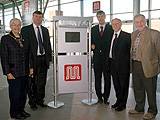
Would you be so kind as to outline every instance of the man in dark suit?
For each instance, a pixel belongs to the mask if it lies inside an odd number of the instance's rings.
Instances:
[[[111,74],[113,79],[113,83],[117,99],[115,104],[110,107],[115,108],[116,111],[121,111],[125,109],[126,107],[127,100],[128,96],[129,83],[130,69],[130,54],[131,38],[131,34],[128,33],[121,30],[122,23],[120,19],[116,18],[114,19],[113,19],[111,23],[112,23],[112,27],[114,31],[110,48],[110,52],[109,56],[111,61]]]
[[[41,106],[42,107],[46,107],[45,103],[44,105],[45,89],[47,75],[47,71],[49,67],[49,63],[51,60],[51,47],[49,34],[48,29],[41,25],[43,18],[43,16],[41,12],[39,11],[35,11],[32,16],[33,24],[26,26],[22,28],[22,35],[25,39],[25,44],[26,52],[28,49],[29,53],[29,63],[30,73],[31,77],[33,74],[33,79],[31,82],[30,87],[29,87],[31,91],[28,92],[29,100],[29,104],[32,109],[35,110],[37,109],[37,105]],[[33,88],[34,86],[34,90]]]
[[[97,18],[99,22],[99,24],[93,27],[92,26],[91,33],[91,47],[94,53],[93,58],[94,67],[95,81],[95,86],[96,94],[98,98],[98,103],[102,103],[109,104],[108,100],[110,93],[111,84],[110,71],[109,56],[109,48],[113,32],[112,27],[108,24],[105,23],[106,14],[102,11],[98,11],[96,15]],[[104,93],[102,93],[102,73],[104,77],[104,90],[103,88]]]

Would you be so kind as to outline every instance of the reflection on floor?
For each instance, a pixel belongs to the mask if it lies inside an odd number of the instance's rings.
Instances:
[[[143,115],[139,115],[133,116],[128,115],[128,110],[132,108],[134,108],[135,103],[134,100],[133,91],[131,87],[130,88],[128,101],[126,110],[119,112],[114,111],[110,106],[115,103],[115,95],[114,90],[112,85],[112,87],[110,97],[109,102],[110,100],[110,104],[111,105],[107,106],[103,104],[97,104],[89,106],[82,103],[81,100],[86,99],[88,94],[86,93],[65,94],[62,94],[58,96],[58,100],[62,102],[64,102],[65,105],[59,108],[40,108],[36,111],[32,111],[29,107],[27,103],[26,107],[26,111],[28,111],[32,115],[31,117],[26,119],[27,120],[141,120]],[[10,120],[9,115],[9,106],[8,91],[7,84],[5,78],[2,78],[2,75],[0,75],[1,80],[0,81],[0,120]],[[46,100],[45,98],[46,103],[47,103],[53,100],[53,93],[52,95],[53,90],[52,79],[52,74],[50,69],[48,76],[48,80],[46,90]],[[159,111],[160,111],[160,92],[158,91],[157,94],[157,102]],[[160,120],[160,113],[157,114],[156,120]],[[92,98],[96,98],[94,93]],[[158,83],[158,90],[159,90],[160,86]],[[2,73],[1,71],[0,69],[0,73]],[[147,104],[146,107],[147,109]]]

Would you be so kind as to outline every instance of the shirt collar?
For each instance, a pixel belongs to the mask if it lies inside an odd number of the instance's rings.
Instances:
[[[33,27],[37,29],[37,27],[41,28],[41,26],[38,26],[33,23]]]
[[[104,31],[105,28],[105,25],[107,24],[100,25],[99,23],[99,28],[100,30],[102,25]]]
[[[121,31],[121,29],[117,32],[114,31],[114,35],[117,34],[117,38],[118,37]]]

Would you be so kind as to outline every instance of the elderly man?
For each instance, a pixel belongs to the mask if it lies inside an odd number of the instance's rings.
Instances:
[[[109,56],[111,63],[111,74],[113,79],[113,83],[116,95],[117,101],[110,107],[115,108],[116,111],[121,111],[125,109],[126,107],[127,100],[128,96],[129,83],[130,69],[130,54],[131,38],[131,34],[121,30],[122,23],[120,19],[116,18],[114,19],[113,19],[111,23],[112,23],[112,27],[114,31],[110,48],[110,52]]]
[[[135,114],[144,113],[145,101],[146,95],[147,93],[148,107],[149,105],[147,112],[144,114],[143,119],[146,120],[154,119],[157,113],[156,96],[157,76],[159,72],[159,68],[160,46],[160,34],[158,31],[151,29],[146,26],[146,23],[145,16],[141,14],[134,16],[134,23],[137,30],[132,33],[131,37],[132,43],[131,48],[132,46],[131,54],[132,58],[132,62],[133,82],[133,86],[136,104],[135,109],[129,111],[129,114]]]

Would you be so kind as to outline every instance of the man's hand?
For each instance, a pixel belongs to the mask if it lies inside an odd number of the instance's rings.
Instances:
[[[29,76],[32,77],[33,77],[33,68],[30,68],[29,72]]]
[[[95,45],[93,43],[91,46],[91,49],[95,50],[93,49],[95,49]]]
[[[8,74],[7,75],[7,79],[10,80],[15,79],[15,77],[10,73]]]

